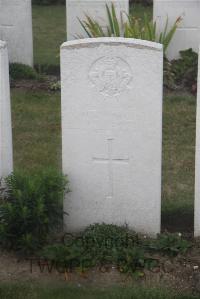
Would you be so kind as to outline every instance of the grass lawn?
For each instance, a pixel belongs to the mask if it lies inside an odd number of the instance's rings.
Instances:
[[[48,167],[61,168],[61,151],[60,108],[60,93],[36,92],[28,90],[14,90],[12,92],[12,108],[14,155],[14,165],[16,170],[25,170],[30,171],[38,169],[43,169]]]
[[[164,98],[163,117],[163,167],[162,200],[163,221],[166,227],[168,227],[168,223],[177,230],[190,231],[193,227],[194,176],[195,150],[196,105],[196,97],[189,95],[175,95],[167,96]]]
[[[115,288],[102,290],[98,289],[85,288],[81,287],[78,288],[66,286],[67,287],[59,286],[50,286],[42,287],[31,285],[8,285],[0,285],[0,299],[20,299],[24,298],[29,299],[68,299],[106,299],[195,299],[200,298],[195,296],[187,295],[176,295],[168,291],[156,289],[146,289],[135,287],[137,288]]]
[[[32,11],[33,15],[33,24],[34,46],[34,64],[42,64],[59,65],[59,51],[60,46],[66,39],[66,19],[65,6],[58,5],[50,6],[34,6]]]
[[[138,4],[134,4],[130,6],[130,13],[134,16],[140,18],[144,16],[145,13],[149,18],[150,19],[152,18],[153,14],[153,6],[145,6],[145,9],[143,5]]]

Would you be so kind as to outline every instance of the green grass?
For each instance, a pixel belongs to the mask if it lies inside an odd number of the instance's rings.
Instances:
[[[151,19],[153,15],[153,6],[147,6],[143,7],[145,6],[138,4],[134,4],[130,6],[130,12],[133,16],[141,18],[144,16],[144,12],[149,18],[150,19]]]
[[[33,24],[34,46],[34,64],[42,64],[59,65],[59,50],[60,46],[66,39],[66,19],[65,6],[59,5],[41,6],[33,5]],[[144,14],[144,10],[149,17],[152,17],[152,7],[144,7],[138,4],[132,6],[130,10],[133,15],[141,18]]]
[[[195,96],[187,95],[177,95],[165,96],[163,119],[163,181],[162,200],[163,220],[164,222],[168,221],[172,225],[180,219],[184,229],[190,230],[193,226],[193,212],[194,190],[194,177],[195,175],[194,170],[195,148],[196,104]],[[172,217],[170,222],[168,216]],[[180,228],[176,226],[176,231]]]
[[[195,146],[196,106],[196,102],[195,97],[188,95],[174,95],[165,97],[164,107],[163,124],[163,178],[164,182],[163,193],[163,199],[166,201],[183,201],[184,198],[187,203],[192,199],[194,189],[193,191],[194,165]]]
[[[42,287],[33,285],[11,285],[13,284],[7,285],[0,285],[0,299],[20,299],[24,298],[29,299],[77,299],[138,299],[195,299],[200,298],[195,296],[190,295],[176,294],[170,292],[162,289],[146,289],[141,287],[129,288],[123,288],[99,289],[89,288],[80,287],[78,288],[66,286],[53,286],[48,285]]]
[[[13,129],[14,165],[16,170],[25,170],[30,171],[38,169],[44,169],[50,166],[54,168],[61,168],[61,145],[60,122],[60,94],[58,93],[38,92],[13,89],[12,92],[12,107]]]
[[[34,64],[42,64],[59,65],[59,56],[60,46],[66,39],[66,19],[65,6],[54,5],[50,6],[37,6],[33,5],[33,24],[34,46]]]

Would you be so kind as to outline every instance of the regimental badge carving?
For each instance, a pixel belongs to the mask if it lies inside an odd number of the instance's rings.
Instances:
[[[102,57],[95,61],[92,65],[89,71],[89,78],[99,92],[107,96],[116,96],[120,94],[129,87],[129,83],[131,82],[132,78],[132,71],[129,65],[126,61],[119,57],[111,57]]]

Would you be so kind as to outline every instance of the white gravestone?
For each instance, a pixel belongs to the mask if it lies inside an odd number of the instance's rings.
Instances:
[[[84,37],[82,38],[88,37],[81,25],[78,19],[78,17],[81,21],[86,19],[85,17],[86,13],[88,15],[100,23],[105,28],[108,23],[108,18],[106,10],[106,3],[110,8],[112,2],[115,6],[117,18],[120,19],[122,14],[125,19],[129,11],[129,1],[127,0],[98,0],[66,0],[67,18],[67,40],[72,40],[78,37]]]
[[[196,150],[195,169],[195,208],[194,230],[194,234],[197,238],[198,237],[200,236],[200,49],[199,51],[199,56],[198,75],[198,84],[197,99],[197,103],[196,122]]]
[[[120,38],[99,38],[95,39],[85,39],[63,43],[61,49],[62,120],[62,136],[63,146],[62,150],[63,170],[69,177],[72,192],[65,197],[65,210],[69,215],[65,217],[66,229],[71,232],[80,230],[93,223],[113,223],[119,225],[127,224],[132,228],[138,231],[154,235],[160,232],[161,179],[162,107],[162,86],[163,56],[162,45],[145,41]]]
[[[13,164],[12,143],[12,133],[11,120],[10,97],[9,75],[8,66],[8,55],[7,50],[6,43],[0,40],[0,177],[4,177],[8,175],[12,172],[13,168]]]
[[[32,25],[32,13],[31,0],[0,0],[0,39],[5,41],[8,43],[9,57],[10,62],[16,62],[26,64],[32,66],[33,64],[33,48]]]
[[[159,31],[164,31],[164,26],[168,15],[169,25],[171,25],[175,22],[177,18],[181,16],[182,20],[180,24],[171,43],[167,52],[168,59],[175,59],[179,57],[179,50],[185,50],[192,47],[194,51],[198,52],[198,49],[200,41],[200,0],[154,0],[154,20],[156,20],[158,24]]]

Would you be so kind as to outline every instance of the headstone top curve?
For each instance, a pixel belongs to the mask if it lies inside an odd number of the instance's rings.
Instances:
[[[76,48],[85,48],[94,46],[102,44],[115,45],[125,45],[129,47],[137,48],[143,48],[152,49],[156,51],[162,51],[163,49],[163,45],[159,43],[143,40],[130,38],[116,37],[101,37],[99,38],[88,38],[80,39],[64,42],[61,46],[61,50],[65,49]]]

